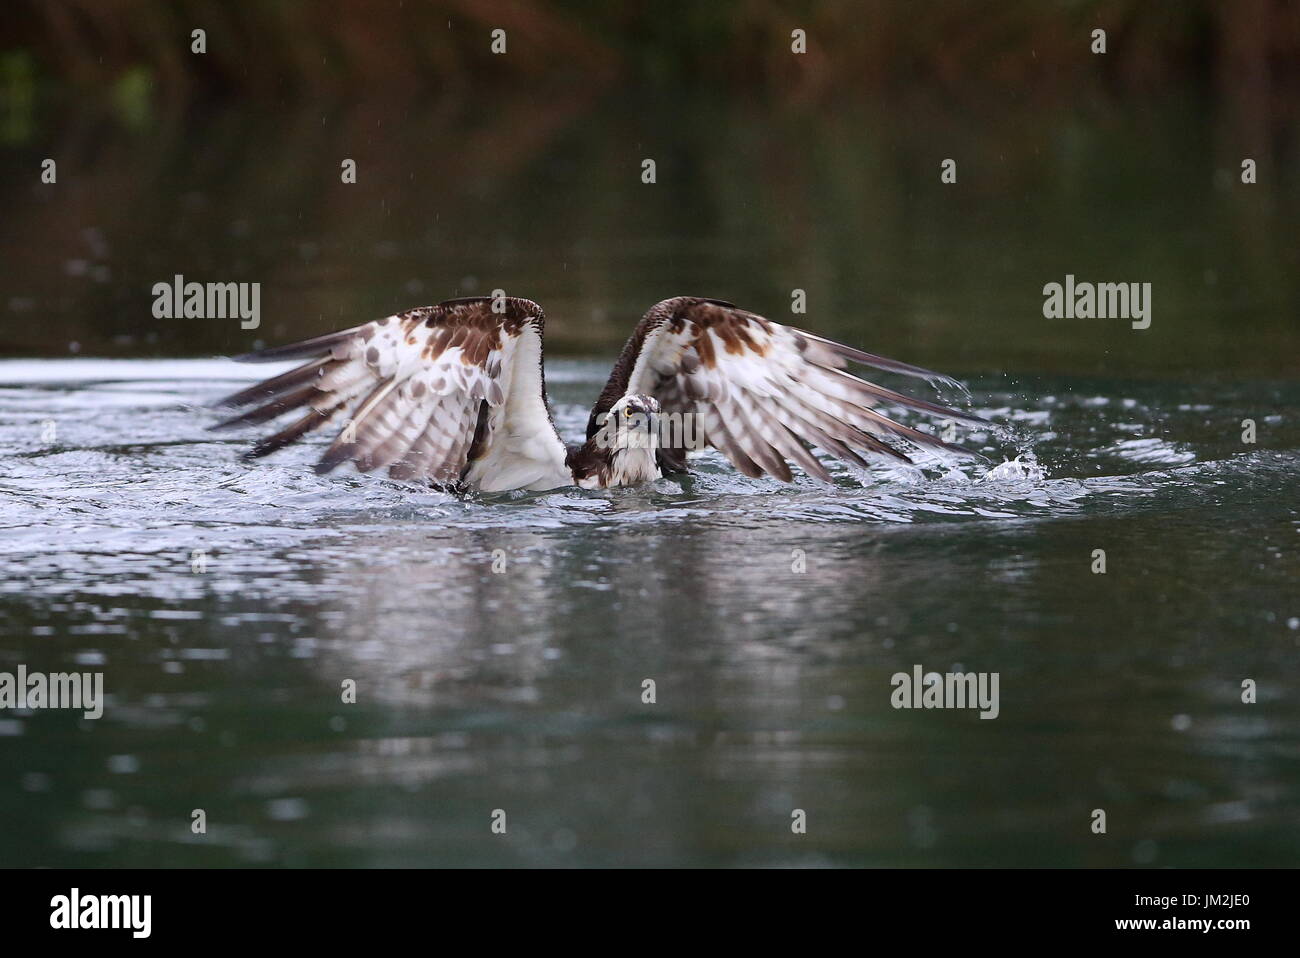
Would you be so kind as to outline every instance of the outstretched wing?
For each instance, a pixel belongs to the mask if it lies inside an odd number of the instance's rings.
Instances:
[[[267,455],[330,423],[343,426],[316,466],[321,474],[350,459],[363,472],[387,467],[392,479],[429,479],[444,485],[462,480],[480,489],[549,488],[572,481],[564,465],[565,449],[549,416],[542,367],[543,312],[535,302],[513,298],[495,301],[473,297],[417,308],[346,330],[240,357],[241,361],[307,360],[300,366],[224,398],[219,405],[254,408],[211,428],[222,429],[266,422],[293,411],[302,415],[255,445],[247,458]]]
[[[796,328],[785,326],[721,301],[680,296],[660,303],[646,313],[624,350],[589,420],[588,435],[592,435],[613,403],[628,392],[656,397],[664,412],[696,415],[705,441],[718,449],[744,474],[756,477],[766,473],[791,482],[788,459],[823,481],[830,476],[808,447],[813,445],[842,460],[865,468],[861,452],[880,453],[910,463],[910,457],[884,440],[892,436],[923,447],[942,448],[969,456],[973,453],[886,417],[874,407],[891,403],[933,416],[985,426],[990,424],[976,416],[901,394],[845,372],[849,360],[903,375],[955,384],[945,376],[848,347]],[[664,448],[665,466],[683,468],[685,449]]]

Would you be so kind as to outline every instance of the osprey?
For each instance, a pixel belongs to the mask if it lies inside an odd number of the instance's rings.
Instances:
[[[908,463],[912,460],[884,438],[970,455],[969,451],[884,416],[873,406],[886,402],[945,419],[987,426],[983,419],[875,385],[844,371],[849,361],[896,373],[954,384],[946,376],[854,349],[711,298],[679,297],[662,301],[646,312],[623,349],[590,414],[585,442],[566,448],[550,415],[543,366],[543,310],[527,298],[481,297],[448,300],[305,341],[235,358],[251,362],[306,360],[302,365],[226,397],[219,405],[253,409],[211,427],[215,430],[265,422],[298,410],[303,415],[255,445],[244,458],[265,456],[332,422],[343,426],[315,468],[323,474],[350,459],[361,472],[387,468],[390,478],[486,491],[541,490],[570,485],[597,488],[645,483],[686,469],[686,451],[713,445],[743,474],[792,481],[790,461],[824,482],[831,476],[809,447],[867,469],[862,453],[883,454]]]

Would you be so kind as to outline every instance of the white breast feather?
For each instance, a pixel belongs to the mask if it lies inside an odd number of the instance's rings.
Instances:
[[[487,444],[482,456],[472,464],[465,478],[469,484],[484,491],[501,491],[517,489],[544,490],[572,484],[572,476],[565,462],[565,449],[551,422],[543,399],[541,377],[541,340],[530,324],[517,337],[506,339],[503,349],[500,383],[505,402],[490,408]]]

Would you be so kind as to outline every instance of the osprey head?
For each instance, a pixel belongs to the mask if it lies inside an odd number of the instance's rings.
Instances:
[[[597,436],[609,450],[652,449],[657,448],[658,419],[661,407],[656,399],[647,395],[631,394],[621,398],[611,407]]]

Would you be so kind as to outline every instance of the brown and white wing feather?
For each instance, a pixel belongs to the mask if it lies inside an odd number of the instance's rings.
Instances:
[[[791,481],[790,461],[822,480],[830,478],[821,462],[808,451],[811,445],[858,467],[867,466],[863,453],[881,454],[910,463],[909,455],[886,440],[899,439],[910,445],[970,455],[974,453],[887,417],[876,407],[893,404],[931,416],[982,426],[990,424],[976,416],[900,393],[859,378],[845,370],[850,361],[905,375],[950,383],[947,377],[905,363],[870,354],[770,320],[721,301],[682,296],[661,302],[648,311],[629,341],[591,416],[589,435],[612,404],[629,392],[657,397],[664,411],[697,414],[707,442],[721,451],[740,471],[753,477],[768,474]],[[664,450],[669,466],[684,463],[684,449]]]
[[[306,359],[302,365],[224,398],[219,405],[252,409],[212,427],[218,429],[262,423],[296,411],[300,416],[253,447],[246,458],[265,456],[331,423],[343,426],[315,468],[322,474],[349,460],[362,472],[386,468],[393,479],[429,479],[443,485],[462,481],[481,489],[547,488],[567,482],[563,446],[550,418],[542,369],[543,312],[534,302],[507,298],[502,312],[493,312],[491,299],[450,300],[436,306],[420,307],[335,333],[237,358],[254,363]]]

